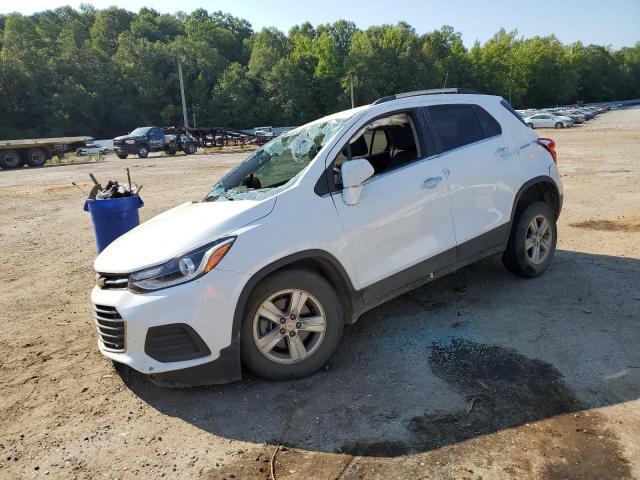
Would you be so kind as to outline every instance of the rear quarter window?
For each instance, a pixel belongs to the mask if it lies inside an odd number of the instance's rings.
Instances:
[[[506,109],[514,116],[524,125],[526,126],[526,124],[523,119],[513,108],[506,100],[502,99],[500,103]]]
[[[479,106],[475,105],[474,110],[477,116],[481,126],[484,133],[485,138],[489,138],[500,135],[502,131],[501,127],[497,120],[483,108]]]

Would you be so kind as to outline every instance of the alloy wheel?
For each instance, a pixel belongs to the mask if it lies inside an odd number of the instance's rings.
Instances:
[[[525,252],[527,259],[530,263],[538,265],[544,262],[550,253],[552,246],[552,240],[553,231],[550,223],[544,215],[536,215],[531,221],[528,226],[525,241]]]
[[[253,321],[253,339],[260,352],[265,356],[276,363],[285,364],[297,363],[314,354],[323,342],[327,328],[326,315],[320,302],[310,293],[300,289],[287,289],[276,292],[264,300],[256,312]]]

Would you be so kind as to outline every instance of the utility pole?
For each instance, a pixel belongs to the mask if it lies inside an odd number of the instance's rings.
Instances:
[[[446,89],[446,86],[448,78],[448,72],[446,72],[446,75],[444,83],[443,89]]]
[[[354,96],[353,79],[353,75],[351,74],[349,75],[350,83],[351,102],[351,107],[355,109]]]
[[[185,129],[189,127],[188,123],[188,119],[185,98],[184,85],[181,65],[185,60],[185,56],[178,56],[177,59],[179,78],[181,94],[184,125]]]
[[[193,123],[193,127],[196,128],[196,114],[195,109],[196,105],[192,105],[192,111]]]

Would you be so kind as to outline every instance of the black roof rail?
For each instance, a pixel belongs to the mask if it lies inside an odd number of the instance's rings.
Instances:
[[[428,95],[447,94],[481,94],[473,89],[463,88],[444,88],[442,89],[432,89],[408,92],[397,94],[387,96],[380,98],[373,102],[373,105],[375,105],[387,102],[394,100],[399,99],[416,96]]]

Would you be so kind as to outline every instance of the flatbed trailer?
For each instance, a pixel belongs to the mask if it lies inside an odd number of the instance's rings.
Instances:
[[[75,151],[79,147],[84,146],[87,140],[93,140],[93,137],[83,136],[71,137],[48,138],[32,139],[0,140],[0,168],[7,169],[12,169],[21,167],[26,164],[32,167],[40,167],[44,165],[48,159],[52,158],[54,155],[63,156],[65,152],[71,150]]]

